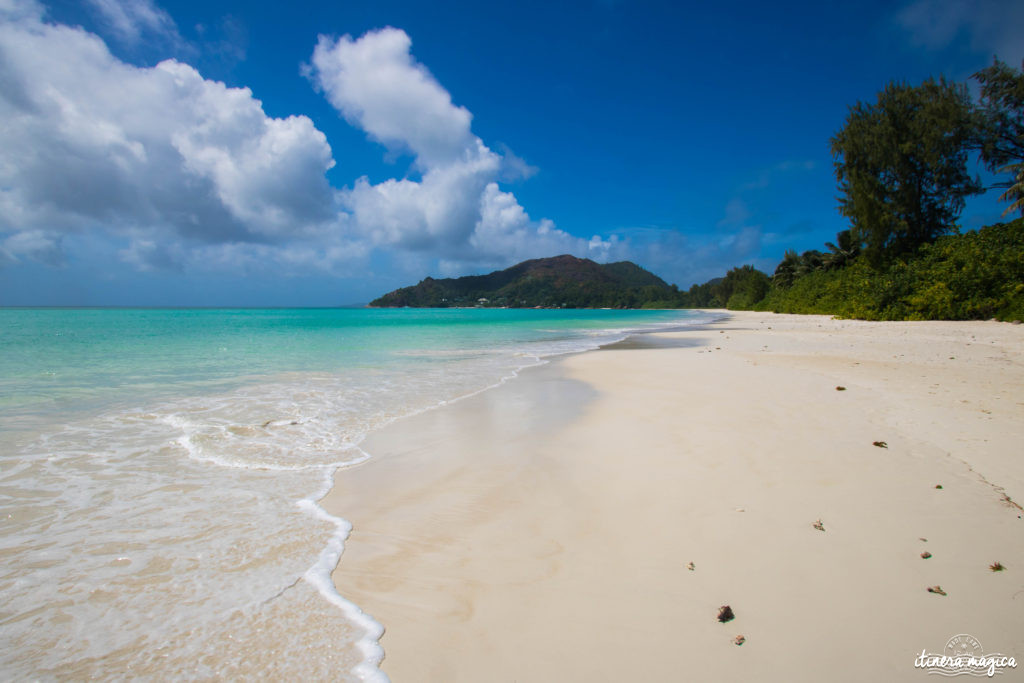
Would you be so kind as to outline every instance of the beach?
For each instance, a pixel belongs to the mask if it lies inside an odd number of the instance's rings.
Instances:
[[[720,321],[685,331],[639,335],[617,345],[559,358],[488,391],[398,421],[370,435],[361,446],[371,459],[338,472],[322,507],[354,525],[333,580],[339,592],[384,626],[382,671],[396,681],[924,680],[928,673],[914,662],[921,653],[942,653],[953,636],[969,633],[986,652],[1024,657],[1024,520],[1018,503],[1024,495],[1024,326],[992,322],[866,322],[730,311]],[[722,624],[717,617],[721,606],[730,605],[735,618]]]
[[[369,457],[359,446],[368,435],[411,416],[484,394],[549,358],[608,345],[637,331],[675,329],[715,319],[713,314],[692,311],[447,309],[16,309],[0,309],[0,553],[5,559],[0,574],[0,672],[12,680],[105,678],[358,680],[377,673],[379,626],[336,592],[331,580],[350,522],[328,514],[316,503],[331,489],[335,474]]]

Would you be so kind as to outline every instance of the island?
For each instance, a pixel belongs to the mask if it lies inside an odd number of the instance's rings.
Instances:
[[[678,294],[678,289],[641,267],[628,261],[603,264],[570,255],[528,260],[506,269],[483,275],[441,279],[427,277],[415,285],[394,290],[371,302],[369,307],[498,307],[521,308],[615,308],[672,307],[670,303]]]

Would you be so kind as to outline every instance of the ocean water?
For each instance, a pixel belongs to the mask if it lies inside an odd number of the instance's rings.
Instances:
[[[591,311],[456,309],[276,309],[270,310],[0,309],[0,672],[5,679],[123,678],[162,679],[258,678],[379,680],[381,625],[335,591],[330,579],[350,528],[345,520],[328,515],[316,502],[330,489],[335,471],[374,456],[359,447],[366,435],[393,421],[493,387],[554,356],[587,350],[641,332],[697,324],[711,316],[685,311]]]

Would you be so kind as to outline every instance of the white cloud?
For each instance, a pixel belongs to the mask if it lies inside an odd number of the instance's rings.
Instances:
[[[512,193],[501,191],[496,183],[491,182],[485,188],[480,200],[480,217],[468,241],[479,260],[497,263],[570,253],[602,260],[606,255],[603,244],[576,237],[557,229],[552,221],[544,219],[538,222],[533,222]]]
[[[344,206],[351,212],[353,227],[374,243],[434,255],[443,261],[444,270],[471,270],[486,265],[504,265],[526,258],[564,253],[602,257],[608,249],[556,229],[550,220],[532,221],[512,193],[500,191],[497,180],[525,178],[537,171],[506,149],[503,155],[490,150],[470,129],[472,116],[465,108],[453,104],[451,96],[411,54],[411,40],[402,30],[388,28],[368,33],[356,40],[346,36],[336,40],[320,37],[308,74],[344,118],[393,151],[411,151],[422,174],[421,180],[393,179],[374,185],[362,178],[341,195]]]
[[[37,0],[0,0],[0,18],[6,21],[15,21],[27,19],[34,19],[43,16],[45,10]]]
[[[355,41],[348,35],[336,40],[321,36],[312,57],[314,83],[323,91],[330,102],[352,124],[364,130],[375,140],[393,149],[407,149],[415,154],[424,169],[457,162],[475,151],[477,140],[470,131],[471,115],[465,108],[454,105],[449,94],[434,78],[425,67],[414,60],[410,52],[411,40],[403,30],[391,28],[370,32]]]
[[[46,232],[112,233],[136,241],[120,255],[139,267],[178,267],[187,260],[182,249],[210,243],[248,243],[285,244],[308,239],[329,249],[338,242],[345,217],[338,214],[334,192],[324,174],[334,163],[326,137],[304,116],[269,118],[251,91],[204,79],[193,67],[170,59],[152,68],[138,68],[115,59],[101,39],[80,29],[43,23],[37,5],[2,0],[7,21],[0,26],[0,174],[0,234]],[[144,5],[131,5],[140,17]]]
[[[398,245],[413,250],[434,250],[445,251],[466,243],[480,215],[480,198],[486,186],[499,171],[500,159],[478,141],[476,149],[459,160],[430,168],[420,181],[392,179],[372,186],[365,178],[356,182],[354,188],[343,195],[345,205],[352,213],[356,225],[376,244]]]
[[[146,69],[118,60],[99,37],[81,29],[43,22],[43,8],[32,0],[0,0],[0,223],[0,263],[9,265],[31,260],[58,266],[77,256],[63,251],[75,248],[87,260],[104,253],[138,270],[252,274],[351,273],[377,250],[391,263],[439,264],[465,272],[506,265],[527,258],[569,253],[603,260],[625,253],[626,244],[614,239],[576,237],[556,228],[549,219],[533,220],[511,192],[502,191],[498,181],[527,177],[536,171],[506,148],[499,155],[470,131],[472,118],[410,53],[410,38],[397,28],[371,32],[359,38],[319,39],[308,74],[343,116],[392,150],[414,153],[418,177],[394,178],[374,185],[363,177],[340,191],[330,186],[325,174],[335,163],[325,135],[305,116],[270,118],[252,92],[203,78],[193,67],[172,59]],[[173,28],[173,21],[151,1],[92,0],[127,39]]]

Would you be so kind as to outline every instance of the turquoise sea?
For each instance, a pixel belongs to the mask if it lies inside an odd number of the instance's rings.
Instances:
[[[380,625],[335,591],[329,579],[350,528],[345,520],[328,515],[316,503],[330,489],[335,471],[374,456],[359,447],[366,435],[399,418],[437,407],[512,379],[520,370],[563,354],[590,350],[634,334],[702,323],[711,315],[689,311],[521,310],[491,309],[0,309],[0,658],[5,678],[306,678],[340,680],[378,680]]]

